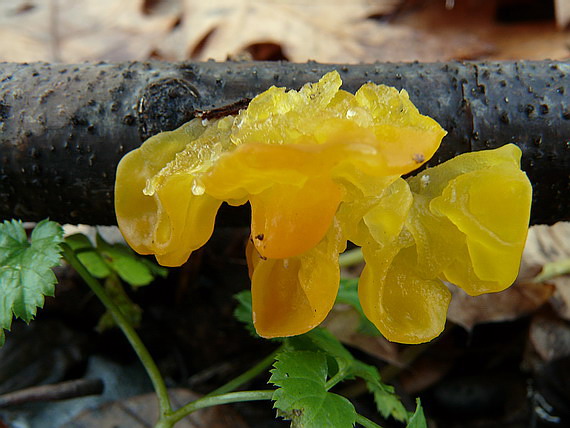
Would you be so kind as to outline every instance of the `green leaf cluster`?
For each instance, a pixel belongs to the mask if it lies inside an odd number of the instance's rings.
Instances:
[[[378,411],[385,419],[390,417],[407,424],[407,428],[426,428],[426,423],[421,406],[418,400],[416,411],[412,413],[407,411],[391,385],[384,384],[376,367],[364,363],[356,359],[333,334],[323,328],[317,328],[302,335],[281,339],[284,343],[284,350],[277,355],[269,382],[278,387],[274,394],[274,406],[280,416],[291,421],[292,428],[320,428],[324,427],[345,428],[353,427],[356,422],[357,414],[351,402],[345,398],[330,391],[337,383],[350,379],[359,378],[365,382],[368,390],[373,394]],[[251,294],[248,290],[237,294],[238,305],[235,311],[236,318],[245,323],[250,331],[254,331],[251,310]]]
[[[61,250],[60,245],[63,239],[63,231],[60,225],[54,222],[46,220],[39,222],[31,234],[31,240],[28,239],[25,229],[20,221],[13,220],[3,222],[0,226],[0,347],[5,341],[4,329],[10,330],[13,316],[21,319],[28,323],[35,317],[38,308],[43,307],[45,296],[54,296],[56,277],[51,269],[59,264],[61,259]]]
[[[96,238],[96,247],[92,244],[88,237],[83,234],[74,234],[65,238],[65,241],[76,254],[78,258],[93,277],[100,279],[106,278],[114,273],[118,275],[123,281],[134,287],[138,287],[146,285],[152,282],[156,276],[166,277],[167,273],[167,269],[157,265],[149,260],[138,255],[127,246],[120,244],[116,244],[112,245],[108,243],[98,234]]]
[[[117,276],[112,275],[105,279],[104,288],[108,296],[115,304],[117,308],[133,327],[137,327],[140,325],[142,318],[142,308],[131,300]],[[100,319],[97,325],[96,330],[100,332],[110,329],[116,326],[116,323],[110,311],[106,311]]]
[[[351,402],[342,396],[329,392],[327,388],[327,378],[328,368],[326,355],[322,353],[309,351],[287,351],[279,354],[269,382],[279,387],[274,394],[274,407],[279,410],[277,414],[292,422],[291,427],[353,427],[356,420],[356,412]]]
[[[153,281],[156,276],[165,277],[168,272],[166,268],[159,266],[145,258],[136,254],[127,246],[120,244],[111,245],[99,235],[96,236],[96,245],[93,245],[89,238],[83,234],[74,234],[65,238],[65,242],[76,254],[79,260],[93,277],[104,280],[104,288],[108,295],[113,301],[126,319],[135,327],[139,325],[142,317],[142,309],[130,299],[120,280],[135,288],[147,285]],[[115,322],[110,312],[107,311],[101,318],[97,326],[97,331],[103,331],[115,326]]]

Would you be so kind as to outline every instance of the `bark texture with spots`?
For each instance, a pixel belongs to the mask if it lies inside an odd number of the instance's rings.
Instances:
[[[124,154],[137,147],[147,138],[161,131],[174,129],[201,112],[231,104],[255,95],[273,85],[297,89],[308,81],[316,81],[327,71],[338,69],[344,82],[344,89],[355,92],[366,80],[405,88],[420,111],[436,119],[449,133],[430,165],[437,164],[460,153],[496,147],[513,142],[523,149],[523,167],[533,182],[534,192],[532,223],[549,223],[570,218],[570,64],[565,62],[439,63],[395,63],[364,65],[328,65],[313,63],[298,64],[277,62],[255,63],[244,62],[200,63],[125,62],[70,65],[37,63],[29,64],[0,63],[0,214],[2,218],[18,218],[31,221],[47,217],[60,222],[95,224],[114,224],[113,187],[116,164]],[[229,210],[221,216],[233,216]]]

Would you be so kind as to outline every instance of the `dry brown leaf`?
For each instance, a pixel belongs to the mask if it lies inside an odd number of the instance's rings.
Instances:
[[[402,25],[407,25],[419,31],[423,31],[439,40],[448,40],[452,42],[468,35],[479,43],[479,50],[466,46],[467,57],[457,56],[457,59],[470,59],[481,58],[499,60],[542,60],[546,59],[559,60],[570,58],[570,33],[558,29],[554,20],[523,22],[497,22],[497,8],[502,3],[498,0],[490,0],[482,2],[478,0],[464,0],[452,2],[452,7],[447,7],[447,1],[435,1],[420,2],[421,6],[416,6],[412,10],[396,19],[395,23]]]
[[[551,361],[566,356],[570,356],[570,324],[565,321],[548,314],[539,314],[532,319],[529,331],[529,339],[536,353],[544,361]]]
[[[307,61],[352,63],[367,61],[398,61],[419,60],[428,61],[453,59],[470,47],[480,50],[480,44],[469,35],[456,34],[455,39],[440,39],[410,26],[382,23],[369,17],[393,13],[402,0],[359,0],[348,2],[341,0],[315,0],[311,1],[291,0],[217,0],[213,1],[185,0],[184,18],[180,27],[172,36],[178,43],[174,46],[170,44],[160,51],[165,58],[184,58],[193,53],[195,59],[204,60],[209,59],[224,60],[229,56],[235,56],[249,47],[261,43],[273,43],[279,45],[288,59],[297,62]]]
[[[162,0],[148,14],[143,10],[144,0],[108,0],[86,1],[64,0],[18,0],[0,2],[0,59],[6,61],[57,61],[73,63],[88,60],[103,60],[116,61],[128,59],[139,60],[147,59],[153,50],[157,49],[166,35],[170,33],[180,16],[180,0]]]
[[[145,428],[153,425],[158,418],[158,409],[156,396],[153,392],[123,400],[107,403],[97,408],[82,413],[72,421],[66,424],[61,428],[89,428],[112,427],[122,427]],[[221,428],[247,428],[248,426],[239,415],[231,408],[227,406],[217,406],[203,409],[193,413],[176,423],[176,428],[193,428],[198,427]],[[201,397],[187,389],[177,388],[168,390],[175,408]]]
[[[361,319],[359,314],[352,306],[343,304],[336,304],[322,325],[344,343],[388,363],[381,371],[381,375],[384,381],[389,382],[397,376],[400,384],[407,393],[414,394],[431,386],[444,376],[451,368],[455,359],[453,355],[449,354],[444,358],[440,355],[430,356],[428,351],[433,343],[408,346],[390,342],[381,336],[373,336],[359,332]]]
[[[440,381],[453,367],[456,362],[456,356],[452,354],[444,355],[431,355],[423,355],[414,362],[412,367],[408,370],[404,370],[399,374],[398,379],[400,387],[408,394],[414,396],[430,387]]]
[[[523,256],[519,278],[522,280],[529,280],[533,278],[540,272],[544,265],[553,262],[566,259],[570,259],[570,222],[559,222],[552,226],[540,225],[534,226],[530,228]],[[570,276],[566,275],[549,279],[547,282],[554,285],[555,291],[551,299],[551,303],[557,314],[567,320],[570,320]]]
[[[556,60],[565,60],[570,58],[570,33],[558,30],[554,22],[540,22],[538,23],[527,23],[508,26],[498,26],[489,31],[487,35],[489,41],[492,41],[496,47],[496,51],[488,57],[489,59],[510,60],[543,60],[547,59]]]
[[[340,340],[344,343],[354,347],[391,364],[398,367],[403,367],[405,364],[400,357],[400,347],[397,343],[390,342],[381,336],[372,336],[358,332],[360,323],[360,316],[356,310],[349,305],[338,304],[333,307],[333,309],[324,322],[323,326],[336,336]]]
[[[453,285],[448,285],[452,293],[452,300],[448,312],[448,319],[470,331],[477,324],[482,323],[507,321],[514,320],[534,312],[546,302],[552,295],[555,288],[547,284],[517,283],[508,289],[498,293],[486,294],[474,297],[468,295],[461,289]]]
[[[517,282],[513,286],[503,292],[472,297],[454,286],[450,286],[453,296],[448,315],[450,320],[470,330],[476,323],[512,320],[531,313],[535,311],[549,299],[556,312],[565,319],[570,320],[570,276],[565,276],[554,278],[544,283],[534,283],[533,280],[546,264],[559,260],[570,258],[570,222],[560,222],[552,226],[540,225],[530,227]]]
[[[453,295],[447,316],[449,320],[470,330],[476,325],[480,323],[498,322],[514,320],[532,313],[546,303],[555,291],[555,287],[549,284],[537,284],[530,282],[518,282],[505,291],[473,297],[468,295],[463,290],[451,284],[447,284]],[[398,367],[403,367],[407,364],[402,358],[400,346],[387,340],[380,336],[372,336],[358,332],[360,320],[359,315],[353,308],[345,305],[336,305],[328,316],[323,325],[343,342]]]
[[[554,0],[557,25],[562,29],[566,28],[570,23],[570,0]]]
[[[545,264],[555,261],[570,258],[570,222],[559,222],[551,226],[541,225],[532,226],[529,230],[526,244],[523,255],[520,277],[529,279],[535,277]]]
[[[7,0],[0,3],[0,60],[15,61],[33,61],[40,60],[70,62],[89,60],[144,60],[152,56],[168,60],[240,58],[245,51],[256,55],[256,49],[270,53],[275,58],[286,58],[299,63],[311,59],[323,62],[351,63],[381,61],[427,61],[488,58],[493,59],[563,59],[569,57],[570,33],[556,30],[555,21],[504,25],[495,22],[496,1],[481,2],[475,0],[456,2],[448,10],[449,2],[437,1],[406,2],[402,0],[312,0],[155,0],[151,10],[145,10],[146,0],[86,0],[79,2],[72,0]],[[557,14],[560,20],[565,14],[559,6]],[[391,20],[369,19],[389,15]],[[402,9],[402,5],[413,5]]]

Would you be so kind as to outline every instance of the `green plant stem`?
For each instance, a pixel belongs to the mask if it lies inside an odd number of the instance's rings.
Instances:
[[[356,265],[364,261],[363,253],[361,248],[357,248],[350,250],[343,253],[339,256],[339,267],[348,267]]]
[[[570,273],[570,258],[567,259],[559,260],[545,264],[542,269],[542,270],[533,280],[534,283],[538,283],[542,282],[547,281],[556,277],[566,275]]]
[[[113,318],[128,340],[145,368],[150,378],[158,398],[161,420],[167,415],[172,412],[172,408],[164,380],[156,364],[138,335],[127,319],[123,315],[119,309],[109,297],[97,279],[92,276],[77,257],[73,250],[66,243],[62,243],[61,246],[65,260],[75,269],[111,314]]]
[[[256,391],[242,391],[213,396],[209,395],[188,404],[168,415],[165,419],[163,425],[157,424],[154,428],[161,428],[171,426],[178,421],[195,411],[203,408],[237,402],[241,402],[267,400],[271,400],[275,391],[271,390],[258,390]]]
[[[382,428],[382,427],[374,422],[363,416],[357,413],[356,416],[356,422],[366,428]]]
[[[346,374],[345,370],[340,370],[340,371],[327,381],[325,387],[327,391],[329,390],[337,384],[342,381],[346,378]]]
[[[233,391],[245,383],[259,375],[272,365],[275,360],[276,355],[284,349],[285,345],[282,345],[250,369],[206,395],[208,397],[224,394]]]

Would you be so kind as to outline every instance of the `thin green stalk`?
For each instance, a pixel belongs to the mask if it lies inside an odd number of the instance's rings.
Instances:
[[[337,384],[342,381],[346,378],[346,374],[345,370],[341,370],[338,372],[331,378],[327,381],[325,387],[327,391],[329,390]]]
[[[186,416],[197,410],[208,407],[237,402],[241,402],[267,400],[271,400],[275,391],[271,390],[258,390],[256,391],[243,391],[235,392],[214,396],[206,396],[190,403],[184,406],[167,416],[165,422],[172,425]],[[155,428],[162,428],[162,426],[170,426],[165,424],[163,425],[156,425]]]
[[[566,275],[570,273],[570,258],[567,259],[559,260],[545,264],[542,269],[541,273],[534,278],[532,282],[537,283],[544,282],[556,277]]]
[[[65,260],[75,269],[111,314],[113,318],[128,340],[145,368],[150,378],[158,398],[161,417],[161,421],[164,416],[172,412],[172,408],[165,383],[159,370],[150,354],[134,329],[115,304],[109,297],[97,279],[92,276],[77,257],[73,250],[64,242],[61,246]]]
[[[350,250],[343,253],[339,256],[339,267],[348,267],[356,265],[364,261],[363,253],[361,248],[357,248]]]
[[[357,413],[356,416],[356,422],[366,428],[382,428],[382,427],[369,419]]]
[[[250,369],[206,395],[206,397],[214,396],[228,393],[235,390],[245,383],[262,373],[269,367],[272,365],[275,360],[276,355],[283,350],[285,345],[281,345],[280,347]]]

